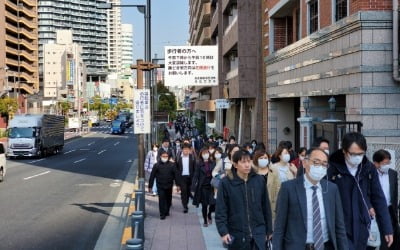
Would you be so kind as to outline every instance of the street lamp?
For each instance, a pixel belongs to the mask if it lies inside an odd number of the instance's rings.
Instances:
[[[310,101],[309,97],[306,97],[303,101],[303,105],[305,112],[305,117],[308,117],[309,115]]]
[[[330,120],[334,120],[334,114],[336,107],[336,99],[332,96],[328,101],[330,113],[330,118],[329,118]]]

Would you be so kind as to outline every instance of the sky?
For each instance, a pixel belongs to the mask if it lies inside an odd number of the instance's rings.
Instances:
[[[164,58],[164,46],[181,45],[186,45],[189,38],[189,5],[188,0],[151,0],[151,55],[153,59],[157,53],[157,58]],[[122,23],[128,23],[133,25],[133,52],[134,62],[137,59],[144,59],[144,15],[139,12],[136,7],[122,7]],[[120,4],[146,4],[146,0],[122,0]]]

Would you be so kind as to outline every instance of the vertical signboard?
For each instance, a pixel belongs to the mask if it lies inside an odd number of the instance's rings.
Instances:
[[[218,46],[165,46],[165,86],[176,86],[180,87],[185,86],[214,86],[218,85]]]
[[[150,133],[150,117],[151,113],[150,106],[150,91],[147,89],[135,89],[134,94],[134,133],[137,134],[145,134]]]

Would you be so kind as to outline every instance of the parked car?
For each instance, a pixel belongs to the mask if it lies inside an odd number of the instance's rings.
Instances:
[[[0,182],[4,181],[4,180],[6,173],[6,157],[4,145],[1,142],[0,144]]]

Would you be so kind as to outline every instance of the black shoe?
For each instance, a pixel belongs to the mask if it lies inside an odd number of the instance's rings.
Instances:
[[[183,211],[183,213],[188,213],[188,208],[185,208]]]
[[[161,221],[162,220],[165,220],[166,216],[160,216]]]
[[[166,215],[166,216],[170,216],[170,215],[169,211]]]

